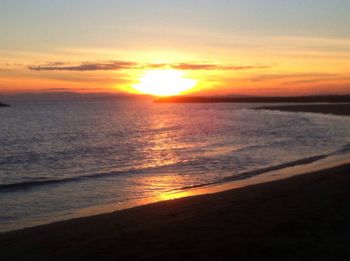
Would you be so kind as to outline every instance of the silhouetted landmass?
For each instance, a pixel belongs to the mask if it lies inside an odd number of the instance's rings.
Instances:
[[[0,102],[0,107],[10,107],[10,105],[6,104]]]
[[[151,96],[147,95],[136,95],[121,93],[106,93],[102,92],[98,93],[88,93],[66,92],[44,92],[40,93],[31,93],[9,94],[0,94],[0,100],[7,102],[44,102],[67,101],[76,101],[99,100],[123,100],[138,99],[140,100],[145,99],[152,100]]]
[[[154,101],[157,103],[322,103],[341,103],[350,102],[350,95],[327,95],[325,96],[301,96],[279,97],[219,97],[197,97],[183,96],[160,98]]]
[[[257,109],[281,111],[298,112],[303,112],[322,113],[326,114],[343,115],[350,115],[350,104],[316,104],[318,105],[313,104],[311,105],[298,105],[276,106],[267,106],[256,108]]]

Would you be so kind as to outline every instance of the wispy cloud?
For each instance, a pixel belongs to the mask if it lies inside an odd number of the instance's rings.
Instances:
[[[3,73],[5,73],[13,71],[13,69],[5,68],[0,68],[0,72]]]
[[[208,63],[163,63],[159,64],[149,63],[139,63],[128,61],[107,61],[105,62],[84,62],[79,64],[73,65],[67,63],[61,62],[50,62],[45,64],[33,65],[28,66],[28,69],[36,71],[93,71],[126,70],[149,69],[167,69],[190,70],[232,70],[230,71],[244,70],[265,69],[270,68],[270,66],[262,65],[224,65]]]
[[[249,78],[248,80],[254,82],[262,82],[274,80],[281,80],[294,81],[292,80],[298,81],[302,80],[319,79],[332,79],[337,78],[340,76],[338,74],[326,73],[282,73],[280,74],[269,74],[257,75]]]
[[[28,66],[28,69],[38,71],[100,71],[115,70],[132,69],[136,69],[137,65],[137,63],[126,61],[111,61],[107,62],[99,63],[88,62],[84,62],[80,64],[76,65],[70,65],[66,63],[60,62],[48,63],[40,65],[32,65]]]
[[[321,77],[309,78],[297,80],[293,80],[285,82],[287,84],[315,84],[320,83],[337,82],[341,82],[350,84],[350,77],[349,77],[342,75],[336,75],[332,76],[326,77],[319,76]]]
[[[233,70],[231,71],[242,70],[261,69],[266,69],[271,67],[269,66],[264,66],[256,65],[252,66],[234,65],[227,65],[209,64],[181,63],[177,64],[174,64],[170,66],[175,69],[186,70]]]

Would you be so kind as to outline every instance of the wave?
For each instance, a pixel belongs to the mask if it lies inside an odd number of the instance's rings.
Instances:
[[[251,171],[243,172],[233,176],[223,178],[214,182],[197,185],[190,186],[184,187],[179,188],[178,190],[182,190],[194,188],[202,187],[210,185],[215,185],[227,182],[240,180],[248,178],[262,174],[272,171],[284,169],[289,167],[293,167],[303,165],[310,164],[323,159],[327,158],[329,155],[317,155],[319,156],[315,156],[285,163],[267,167]]]
[[[27,190],[35,187],[48,185],[52,185],[68,183],[79,182],[89,179],[96,179],[119,175],[124,175],[141,173],[153,168],[146,168],[144,169],[132,169],[125,171],[117,171],[100,173],[96,173],[71,177],[57,179],[37,180],[32,180],[15,183],[5,184],[0,184],[0,192],[11,192],[21,190]]]
[[[45,185],[55,184],[71,182],[80,180],[82,178],[80,177],[70,177],[72,178],[57,179],[43,180],[27,181],[15,183],[5,184],[0,185],[0,191],[10,191],[19,190],[30,189],[31,187]]]
[[[183,190],[197,188],[212,185],[216,185],[227,182],[240,180],[248,178],[262,174],[272,171],[280,170],[285,168],[299,166],[313,163],[327,158],[331,156],[345,154],[350,152],[350,144],[346,144],[338,150],[328,154],[324,154],[306,158],[301,159],[294,161],[289,162],[268,167],[255,170],[251,171],[243,172],[233,176],[223,178],[214,182],[201,184],[197,185],[182,187],[176,190]]]
[[[116,171],[100,173],[94,173],[86,175],[77,176],[58,179],[38,180],[32,180],[15,183],[5,184],[0,185],[0,192],[9,192],[32,189],[32,188],[40,186],[53,185],[57,185],[67,183],[80,182],[89,179],[93,179],[104,178],[119,175],[123,175],[138,174],[147,173],[150,171],[156,171],[163,167],[149,167],[151,168],[137,169],[133,169],[121,171]],[[244,172],[215,181],[214,182],[189,186],[179,188],[178,190],[182,190],[201,187],[205,186],[218,184],[226,182],[240,180],[248,178],[262,174],[268,172],[296,166],[309,164],[317,161],[322,160],[330,156],[345,154],[350,152],[350,144],[346,144],[338,150],[328,154],[323,154],[315,156],[304,158],[297,160],[272,166],[267,167],[250,171]]]
[[[341,149],[338,150],[332,153],[332,155],[336,155],[345,154],[350,152],[350,144],[347,144],[343,146],[342,145]]]

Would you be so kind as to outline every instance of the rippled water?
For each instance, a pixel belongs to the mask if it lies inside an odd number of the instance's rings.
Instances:
[[[166,191],[216,182],[239,176],[260,174],[258,170],[309,158],[315,156],[324,156],[334,153],[344,153],[350,151],[350,120],[345,117],[303,113],[260,111],[249,109],[253,105],[219,104],[156,104],[146,101],[87,101],[85,102],[64,102],[27,104],[16,104],[12,107],[0,109],[0,230],[33,219],[54,216],[59,212],[110,203],[118,203],[158,195]]]

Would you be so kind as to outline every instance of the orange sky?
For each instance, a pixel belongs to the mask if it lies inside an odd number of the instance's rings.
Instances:
[[[71,6],[67,0],[52,4],[39,0],[38,6],[30,5],[24,6],[6,0],[0,13],[1,21],[0,33],[7,36],[0,43],[0,93],[63,91],[92,92],[124,92],[139,93],[133,87],[142,81],[142,75],[152,70],[181,70],[184,79],[196,80],[195,87],[184,93],[207,95],[239,94],[276,95],[294,95],[334,93],[350,93],[350,32],[345,23],[350,24],[348,13],[350,6],[342,1],[319,1],[317,6],[308,3],[297,5],[290,3],[281,4],[268,0],[263,6],[259,0],[248,3],[229,3],[225,1],[203,1],[201,6],[194,0],[177,3],[141,0],[140,5],[121,3],[115,0],[103,6],[96,1],[89,2],[79,1]],[[22,13],[21,17],[13,17],[14,13]],[[168,86],[159,86],[160,90]]]

